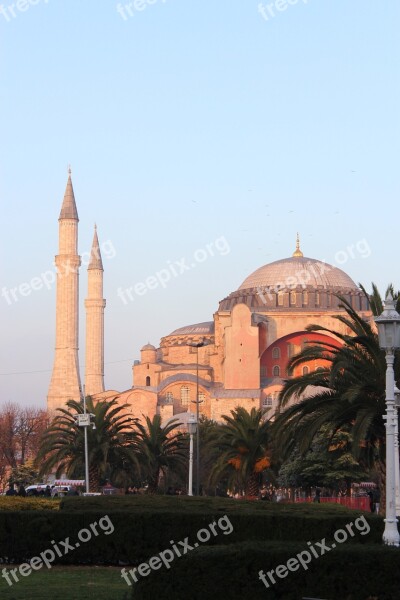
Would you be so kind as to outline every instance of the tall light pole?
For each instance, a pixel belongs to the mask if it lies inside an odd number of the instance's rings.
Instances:
[[[189,496],[193,496],[193,436],[197,430],[197,423],[195,415],[191,414],[188,420],[188,430],[190,439],[189,452],[189,473],[188,494]]]
[[[96,425],[90,421],[95,416],[91,413],[87,413],[86,408],[86,401],[85,392],[83,392],[83,413],[77,415],[77,425],[84,428],[84,443],[85,465],[85,483],[86,493],[90,493],[89,484],[89,469],[88,448],[88,444],[87,429],[91,424],[94,430]]]
[[[197,423],[196,446],[196,495],[199,496],[200,494],[200,437],[199,430],[200,432],[199,409],[199,348],[204,346],[209,345],[209,341],[203,339],[201,342],[193,343],[189,343],[188,345],[196,348],[196,400],[194,401],[196,404],[196,419]]]
[[[394,442],[395,452],[395,496],[396,512],[396,516],[400,516],[400,476],[399,453],[398,416],[398,411],[400,407],[400,391],[395,384],[394,392],[395,402],[395,438]]]
[[[396,512],[395,483],[396,479],[395,472],[395,432],[396,428],[395,421],[396,414],[394,392],[395,384],[393,367],[395,350],[400,348],[400,315],[395,309],[393,297],[389,291],[385,301],[383,313],[374,319],[378,329],[379,343],[380,347],[385,350],[386,360],[386,413],[385,417],[386,437],[386,509],[385,528],[383,536],[383,540],[386,545],[400,546],[400,539],[397,525]]]

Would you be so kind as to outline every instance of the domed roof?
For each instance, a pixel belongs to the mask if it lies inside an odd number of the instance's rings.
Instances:
[[[145,345],[141,348],[141,351],[146,351],[150,350],[152,351],[156,351],[156,348],[151,344],[149,343]]]
[[[214,322],[212,321],[210,322],[204,322],[196,324],[185,326],[180,328],[173,331],[169,336],[182,335],[187,335],[200,334],[198,335],[207,334],[214,334]]]
[[[263,266],[252,273],[245,279],[238,289],[222,300],[218,306],[221,311],[232,310],[236,304],[245,304],[250,308],[258,312],[281,311],[289,311],[294,312],[312,310],[325,311],[334,310],[341,310],[338,295],[343,295],[355,306],[359,306],[360,310],[368,310],[367,302],[361,291],[352,279],[342,270],[328,263],[304,256],[300,248],[300,242],[297,236],[296,249],[292,256]],[[290,294],[295,291],[294,297]]]
[[[279,260],[261,267],[247,277],[238,290],[245,290],[255,288],[271,288],[277,291],[281,288],[285,288],[294,289],[299,286],[303,287],[308,286],[315,288],[323,288],[335,291],[340,290],[358,290],[357,286],[349,276],[343,271],[325,262],[305,257],[300,248],[300,242],[299,235],[297,233],[296,248],[291,258]]]
[[[294,256],[289,258],[279,260],[261,267],[247,277],[238,289],[242,290],[254,288],[289,288],[294,289],[298,286],[310,286],[314,288],[324,288],[334,290],[341,290],[348,289],[357,290],[358,288],[354,281],[342,270],[327,263],[302,256]]]

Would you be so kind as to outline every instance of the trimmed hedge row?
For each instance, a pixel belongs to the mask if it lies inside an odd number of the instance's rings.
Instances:
[[[0,496],[0,511],[12,511],[35,510],[59,510],[60,500],[55,498],[54,499],[33,497],[5,496]]]
[[[203,547],[175,560],[168,571],[164,567],[144,577],[138,576],[138,583],[132,583],[132,599],[145,600],[152,598],[159,600],[205,600],[218,600],[225,598],[240,600],[247,598],[254,600],[299,600],[304,597],[331,600],[398,600],[400,596],[400,572],[398,565],[400,550],[386,547],[355,545],[343,545],[325,555],[311,561],[305,570],[302,566],[295,572],[290,572],[281,580],[275,575],[276,583],[267,588],[259,578],[259,571],[263,570],[264,574],[281,565],[286,565],[288,560],[309,547],[305,544],[248,542],[230,546]]]
[[[288,514],[317,515],[321,518],[343,514],[352,514],[354,511],[337,504],[300,503],[296,504],[288,503],[275,503],[259,501],[251,501],[235,500],[228,498],[222,498],[152,495],[117,495],[113,496],[77,497],[65,497],[61,500],[60,509],[79,512],[93,510],[97,511],[104,510],[123,510],[127,511],[136,510],[153,512],[157,510],[171,512],[175,511],[179,513],[186,512],[192,513],[196,512],[205,513],[215,512],[244,513],[270,513],[282,515]]]
[[[0,512],[0,558],[7,562],[23,562],[52,547],[52,539],[56,542],[70,538],[71,543],[76,544],[80,539],[77,534],[84,529],[88,531],[84,536],[90,538],[63,556],[57,556],[55,562],[67,564],[126,564],[137,565],[170,546],[170,540],[178,541],[187,538],[195,541],[198,530],[209,528],[210,523],[217,522],[226,514],[233,527],[232,533],[224,534],[221,527],[217,527],[217,535],[211,535],[208,545],[229,545],[258,540],[291,541],[319,541],[323,538],[332,539],[336,530],[343,529],[360,517],[359,512],[346,510],[335,511],[331,515],[329,511],[319,510],[309,513],[297,510],[293,507],[289,510],[274,509],[237,512],[236,507],[231,513],[225,505],[217,510],[216,506],[203,501],[202,510],[185,511],[147,510],[139,509],[133,510],[73,511],[65,510],[53,511]],[[370,526],[370,532],[363,536],[356,529],[354,537],[349,538],[348,545],[382,544],[383,521],[380,517],[363,513]],[[104,524],[97,527],[98,536],[90,529],[93,523]],[[112,533],[106,536],[106,531],[112,529]]]

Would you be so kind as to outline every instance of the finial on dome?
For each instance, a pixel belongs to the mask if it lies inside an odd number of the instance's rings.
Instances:
[[[71,164],[69,164],[68,167],[68,174],[70,177],[72,172],[71,165]]]
[[[300,248],[300,242],[299,233],[297,233],[296,248],[295,252],[293,253],[293,257],[302,257],[304,256],[303,253]]]

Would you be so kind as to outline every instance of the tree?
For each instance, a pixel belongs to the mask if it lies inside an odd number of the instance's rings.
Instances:
[[[257,497],[259,492],[260,474],[270,466],[268,442],[269,423],[265,420],[262,410],[254,408],[249,412],[241,406],[230,412],[232,416],[223,415],[224,423],[218,427],[211,442],[215,452],[215,464],[210,475],[212,484],[225,476],[228,480],[228,484],[232,487],[237,486],[249,497]]]
[[[176,430],[180,424],[177,419],[170,420],[168,424],[163,427],[161,423],[161,415],[155,415],[152,420],[146,416],[144,425],[137,421],[135,425],[134,447],[139,466],[139,471],[142,478],[148,482],[148,493],[157,493],[160,484],[161,476],[166,477],[169,470],[174,471],[182,475],[187,472],[188,452],[187,435],[181,432]]]
[[[364,321],[344,298],[338,295],[346,314],[333,317],[346,326],[349,333],[343,334],[335,330],[315,325],[307,326],[308,331],[326,332],[341,342],[340,347],[326,341],[316,342],[304,348],[301,353],[291,359],[289,363],[289,369],[317,359],[324,359],[327,367],[286,381],[280,395],[280,408],[285,410],[277,418],[273,427],[275,443],[286,456],[296,445],[303,455],[309,448],[323,425],[328,425],[334,434],[348,427],[352,437],[352,453],[367,467],[374,463],[381,475],[382,490],[385,470],[384,462],[385,430],[383,417],[385,410],[385,379],[386,367],[385,354],[380,348],[374,324]],[[381,301],[375,285],[372,293],[374,310],[380,311]],[[395,377],[398,382],[400,375],[400,363],[398,354],[395,361]],[[289,400],[299,401],[298,403],[287,407]],[[307,398],[301,399],[306,389],[309,394]]]
[[[39,475],[37,468],[36,469],[32,461],[27,461],[26,463],[17,467],[12,469],[9,478],[10,483],[12,482],[21,485],[21,484],[25,487],[35,483],[37,483]]]
[[[46,411],[33,407],[21,407],[14,403],[8,403],[0,410],[0,450],[1,462],[7,466],[15,469],[19,464],[24,464],[27,459],[35,457],[38,449],[39,440],[41,435],[47,426],[48,422]]]
[[[127,405],[119,405],[116,399],[94,403],[91,397],[86,400],[87,412],[94,414],[95,430],[88,426],[88,455],[90,490],[95,491],[99,489],[101,479],[108,473],[112,482],[124,476],[127,470],[133,470],[138,467],[133,445],[133,437],[132,428],[134,421],[126,411]],[[71,400],[66,403],[68,407],[56,409],[58,413],[51,424],[42,437],[37,459],[41,475],[48,473],[55,468],[57,478],[64,472],[68,477],[84,475],[84,434],[83,427],[78,426],[76,416],[83,413],[83,403]]]
[[[351,435],[343,429],[333,433],[325,425],[314,439],[308,451],[303,455],[295,448],[288,459],[281,467],[279,474],[279,481],[282,486],[311,488],[316,487],[327,487],[337,491],[344,489],[349,495],[352,482],[360,481],[369,477],[351,452]]]

